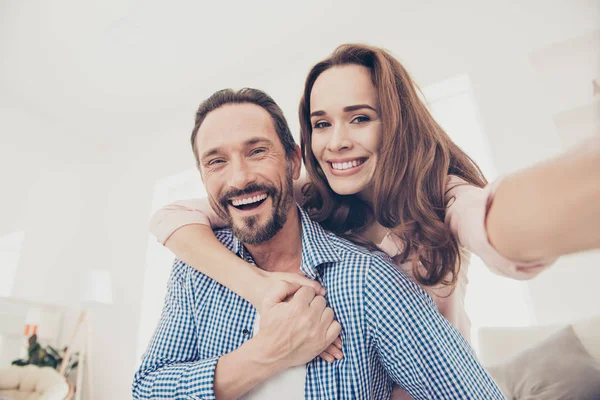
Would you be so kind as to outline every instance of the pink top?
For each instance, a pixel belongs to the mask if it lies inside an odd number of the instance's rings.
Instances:
[[[471,251],[479,256],[492,271],[503,276],[521,280],[532,278],[550,265],[555,260],[542,260],[526,263],[509,260],[498,253],[488,240],[485,223],[487,213],[500,179],[482,189],[468,184],[456,176],[450,176],[447,197],[449,205],[446,214],[445,222],[457,238],[462,248],[462,261],[456,288],[450,296],[446,295],[451,289],[447,287],[423,287],[437,302],[440,313],[453,325],[457,328],[466,339],[470,341],[470,321],[464,309],[464,300],[468,281],[467,276]],[[224,223],[212,209],[206,198],[199,200],[189,200],[175,202],[157,211],[150,221],[150,231],[163,245],[174,231],[183,226],[191,224],[199,224],[208,225],[214,228],[223,227]],[[395,260],[399,260],[402,247],[401,241],[390,231],[377,246]],[[404,263],[397,263],[397,267],[412,277],[412,263],[408,261]]]

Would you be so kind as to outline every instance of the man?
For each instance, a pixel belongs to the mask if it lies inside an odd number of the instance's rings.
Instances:
[[[381,255],[374,255],[324,230],[293,202],[292,182],[300,175],[301,157],[280,109],[267,94],[251,88],[237,92],[226,90],[217,92],[202,104],[197,113],[192,142],[203,181],[213,208],[232,228],[216,231],[217,239],[239,256],[265,270],[278,271],[282,265],[295,265],[297,272],[318,280],[327,290],[326,300],[308,288],[300,288],[289,302],[282,302],[278,288],[266,294],[260,317],[250,304],[226,288],[180,261],[175,262],[161,320],[134,380],[134,398],[206,398],[233,399],[248,394],[257,398],[295,398],[322,399],[389,398],[394,381],[417,399],[450,398],[505,398],[477,361],[468,344],[438,312],[429,296]],[[317,357],[338,335],[341,329],[345,357],[331,364]],[[333,320],[333,310],[339,323]],[[266,392],[273,388],[275,395]]]

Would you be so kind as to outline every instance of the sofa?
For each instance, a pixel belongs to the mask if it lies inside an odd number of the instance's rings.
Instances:
[[[546,326],[481,328],[477,336],[479,359],[488,370],[508,399],[547,400],[570,399],[600,399],[600,315],[588,319],[567,324]]]
[[[13,366],[4,369],[0,369],[0,400],[10,399],[11,400],[69,400],[72,398],[74,391],[73,385],[71,384],[53,368],[49,367],[40,367],[33,365],[25,366]]]

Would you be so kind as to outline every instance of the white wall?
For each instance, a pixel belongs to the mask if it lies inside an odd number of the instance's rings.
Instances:
[[[27,2],[2,2],[0,8],[0,52],[4,58],[0,70],[0,169],[2,188],[0,215],[0,235],[23,229],[25,240],[13,295],[29,299],[78,306],[77,282],[87,268],[109,269],[112,273],[114,305],[97,311],[94,320],[95,391],[98,399],[128,398],[132,375],[137,365],[137,339],[147,241],[146,231],[155,181],[194,166],[188,140],[196,105],[213,91],[222,87],[256,86],[269,92],[281,105],[293,129],[297,131],[297,105],[305,74],[313,63],[344,41],[364,41],[388,48],[403,61],[422,86],[464,73],[469,74],[498,173],[506,173],[562,151],[565,147],[552,121],[556,111],[531,59],[531,53],[570,39],[588,36],[600,28],[600,1],[477,2],[473,0],[448,3],[436,1],[404,3],[387,12],[372,14],[378,2],[324,2],[319,7],[293,3],[294,24],[285,9],[277,8],[281,18],[272,18],[258,2],[234,19],[222,8],[220,16],[187,3],[169,8],[164,19],[158,3],[104,2],[102,6],[64,1],[38,8]],[[536,316],[541,322],[569,319],[600,312],[591,297],[600,278],[598,255],[566,257],[558,266],[528,284]],[[209,24],[213,31],[202,31]]]

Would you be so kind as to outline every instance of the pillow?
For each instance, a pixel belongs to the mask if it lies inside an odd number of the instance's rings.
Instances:
[[[20,379],[21,367],[16,366],[12,366],[4,369],[0,369],[0,390],[17,389],[20,383]]]
[[[510,399],[544,400],[573,399],[600,399],[600,366],[586,351],[570,325],[553,334],[542,342],[524,351],[511,360],[488,369],[490,373],[506,396]]]

